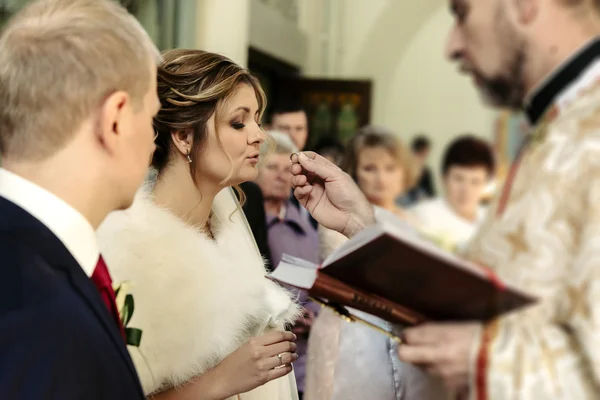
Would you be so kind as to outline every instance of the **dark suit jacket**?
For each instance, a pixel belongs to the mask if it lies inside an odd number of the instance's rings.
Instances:
[[[0,399],[13,400],[55,399],[60,400],[118,400],[145,399],[136,372],[118,328],[111,317],[94,285],[59,239],[39,221],[16,205],[0,196]]]
[[[430,168],[426,166],[424,169],[417,186],[421,188],[425,193],[429,197],[435,197],[436,193],[434,185],[434,180]]]
[[[436,193],[433,177],[429,167],[425,167],[419,180],[415,187],[414,187],[404,195],[397,199],[396,203],[403,207],[410,207],[425,199],[435,197]]]
[[[266,268],[271,269],[272,264],[268,240],[268,232],[266,222],[266,215],[264,207],[264,198],[261,190],[259,186],[253,182],[245,182],[240,185],[246,197],[246,201],[242,207],[247,219],[261,254],[268,264]]]

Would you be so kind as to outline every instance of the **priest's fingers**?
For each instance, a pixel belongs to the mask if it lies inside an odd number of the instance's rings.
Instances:
[[[297,178],[304,179],[300,177],[305,177],[305,180],[300,181],[303,182],[297,185],[303,185],[305,181],[306,182],[311,183],[315,181],[316,174],[307,170],[306,170],[299,164],[293,164],[291,167],[292,180],[293,178]]]
[[[292,175],[297,176],[297,175],[302,176],[302,175],[304,171],[301,165],[299,164],[293,164],[291,167],[291,171]]]
[[[255,340],[257,344],[264,346],[269,346],[277,343],[288,342],[294,342],[296,339],[296,335],[291,332],[287,331],[273,331],[252,339],[250,340]],[[288,350],[283,350],[282,352]]]
[[[300,164],[300,160],[299,158],[300,154],[304,154],[307,157],[313,160],[317,159],[317,157],[321,157],[316,153],[311,151],[304,151],[306,152],[301,152],[295,153],[291,155],[290,159],[293,164]]]
[[[412,364],[421,365],[427,365],[436,364],[439,360],[439,348],[432,346],[422,346],[400,345],[398,349],[398,355],[401,361]]]
[[[266,359],[265,365],[265,369],[271,369],[281,367],[290,364],[294,362],[298,359],[298,353],[292,353],[286,352],[272,356]]]
[[[313,189],[313,187],[309,185],[305,185],[307,186],[296,187],[294,190],[294,195],[298,200],[302,202],[311,193]]]
[[[303,152],[296,155],[297,163],[302,166],[303,170],[313,174],[324,180],[336,177],[343,173],[338,167],[323,157],[313,152]]]
[[[307,176],[303,175],[292,176],[292,185],[295,187],[300,187],[305,186],[308,182]]]
[[[437,344],[444,340],[447,335],[447,327],[440,324],[425,324],[414,327],[404,329],[402,333],[403,337],[403,341],[407,344],[412,345],[433,344]]]

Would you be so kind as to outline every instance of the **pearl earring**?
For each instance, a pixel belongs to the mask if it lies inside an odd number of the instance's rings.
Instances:
[[[187,159],[189,163],[192,163],[193,162],[191,158],[189,150],[188,149],[187,155]]]

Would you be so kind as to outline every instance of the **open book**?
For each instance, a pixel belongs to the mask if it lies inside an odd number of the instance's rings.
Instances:
[[[372,314],[393,323],[413,325],[428,321],[484,321],[535,302],[533,297],[505,285],[485,269],[439,248],[409,225],[397,222],[391,223],[384,222],[366,228],[346,242],[330,255],[320,267],[301,259],[285,255],[279,265],[270,276],[275,281],[308,291],[310,295],[334,305],[346,306]]]

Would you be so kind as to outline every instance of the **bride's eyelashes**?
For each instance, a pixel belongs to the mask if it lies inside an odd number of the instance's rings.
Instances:
[[[242,122],[231,122],[230,125],[233,128],[237,130],[241,130],[245,128],[247,126]],[[257,121],[256,123],[259,128],[262,129],[263,124]]]
[[[245,128],[245,124],[244,124],[241,122],[233,122],[229,125],[233,128],[237,130],[241,130]]]

